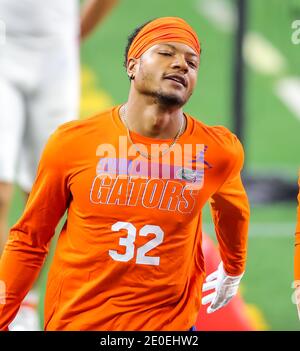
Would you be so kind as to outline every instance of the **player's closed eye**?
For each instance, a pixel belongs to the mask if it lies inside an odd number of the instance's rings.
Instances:
[[[163,51],[159,52],[160,55],[168,56],[172,56],[173,54],[174,53]]]
[[[191,61],[187,61],[188,65],[194,69],[196,69],[197,68],[197,64],[195,62]]]
[[[164,51],[159,51],[158,54],[165,56],[173,56],[174,54],[172,52]],[[197,68],[197,64],[195,62],[188,60],[187,59],[187,63],[192,69],[196,69]]]

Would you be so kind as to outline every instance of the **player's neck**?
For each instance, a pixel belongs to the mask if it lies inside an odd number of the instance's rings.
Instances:
[[[130,130],[141,135],[148,137],[162,139],[171,139],[175,137],[184,122],[183,131],[185,130],[185,125],[186,121],[181,108],[164,107],[159,105],[153,101],[147,101],[147,102],[135,99],[129,99],[126,104],[125,113],[125,119]]]

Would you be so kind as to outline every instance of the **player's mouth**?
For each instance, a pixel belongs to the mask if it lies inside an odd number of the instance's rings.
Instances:
[[[184,76],[177,74],[170,74],[165,76],[164,75],[164,79],[166,79],[174,81],[180,84],[185,87],[187,87],[187,80]]]

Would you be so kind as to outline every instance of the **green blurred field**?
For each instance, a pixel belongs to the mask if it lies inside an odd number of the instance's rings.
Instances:
[[[222,30],[199,11],[204,1],[198,0],[149,1],[139,0],[123,0],[113,13],[82,47],[82,64],[95,74],[95,87],[110,96],[113,103],[120,103],[126,100],[129,84],[123,65],[123,58],[127,35],[137,26],[150,19],[161,16],[180,16],[186,19],[198,32],[203,48],[197,89],[185,110],[210,125],[222,124],[232,129],[232,106],[233,34],[229,31]],[[300,45],[293,45],[290,38],[292,33],[291,24],[297,14],[300,20],[300,12],[295,12],[297,1],[269,0],[250,0],[248,11],[248,30],[261,34],[273,44],[284,56],[287,64],[284,72],[274,75],[263,75],[247,65],[246,122],[246,139],[244,144],[246,156],[246,168],[255,175],[259,173],[284,175],[296,183],[299,164],[300,136],[300,121],[278,98],[274,93],[274,86],[279,79],[286,76],[300,76]],[[297,319],[296,307],[291,303],[293,274],[293,245],[296,214],[296,200],[291,203],[275,204],[271,206],[252,206],[247,273],[243,280],[243,295],[247,303],[255,304],[259,308],[271,330],[300,330],[300,323]],[[20,196],[17,192],[10,218],[11,225],[16,221],[21,212]],[[208,209],[204,209],[205,230],[213,235]],[[103,107],[99,100],[99,109]],[[46,280],[43,274],[42,281]]]

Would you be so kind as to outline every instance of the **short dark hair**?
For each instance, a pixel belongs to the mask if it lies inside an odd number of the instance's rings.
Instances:
[[[148,21],[134,29],[134,30],[128,37],[127,41],[127,45],[125,49],[124,58],[124,67],[127,68],[127,58],[129,50],[130,47],[132,43],[138,34],[148,23],[152,22],[152,20],[151,20],[149,21]]]

